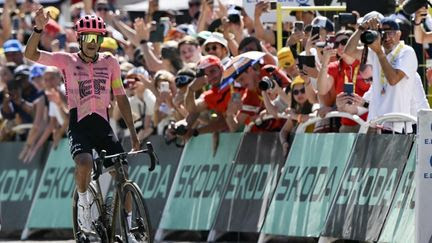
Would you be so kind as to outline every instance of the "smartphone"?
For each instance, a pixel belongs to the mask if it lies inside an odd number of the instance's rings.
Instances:
[[[309,67],[314,68],[315,66],[315,56],[311,55],[300,55],[298,56],[299,64],[299,68],[302,69],[303,69],[303,65],[305,65]]]
[[[271,1],[270,4],[270,10],[276,10],[277,8],[277,2],[275,1]]]
[[[349,13],[339,13],[339,18],[338,18],[340,25],[356,24],[357,22],[357,16],[355,14]]]
[[[353,83],[345,83],[344,86],[344,92],[348,95],[352,96],[353,94]]]
[[[18,16],[15,15],[12,19],[12,29],[15,30],[19,30],[20,28],[20,22]]]
[[[321,28],[317,26],[313,26],[311,31],[311,35],[310,36],[312,37],[316,35],[318,36],[313,39],[314,40],[319,39],[320,29]]]
[[[160,91],[163,92],[169,92],[169,83],[165,81],[161,81],[163,82],[160,82],[159,87],[160,85]]]
[[[304,30],[304,22],[302,21],[295,21],[294,24],[294,32],[303,32]]]
[[[59,48],[61,49],[65,49],[66,45],[66,35],[67,34],[62,33],[58,34],[57,38],[59,41]]]

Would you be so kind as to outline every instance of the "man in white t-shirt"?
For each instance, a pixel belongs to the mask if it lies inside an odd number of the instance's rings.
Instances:
[[[413,97],[413,92],[416,82],[416,72],[418,65],[417,58],[413,48],[400,41],[401,33],[398,23],[393,18],[385,18],[381,20],[381,24],[376,19],[372,19],[365,23],[362,23],[359,28],[350,39],[345,49],[346,54],[353,56],[361,56],[361,52],[356,48],[361,34],[367,29],[377,29],[381,25],[381,35],[372,44],[368,45],[369,49],[368,59],[367,63],[372,65],[373,69],[373,81],[370,92],[370,100],[368,121],[375,119],[389,113],[398,113],[411,114],[411,101]],[[407,131],[404,131],[405,123],[394,122],[396,123],[385,123],[384,128],[388,130],[392,130],[400,133],[405,132],[412,133],[411,125],[407,124]]]

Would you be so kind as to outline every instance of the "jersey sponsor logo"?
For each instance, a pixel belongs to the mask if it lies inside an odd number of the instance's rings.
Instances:
[[[82,99],[92,94],[92,86],[91,84],[92,80],[85,80],[83,81],[79,81],[79,90],[80,98]],[[106,79],[95,79],[93,80],[94,88],[94,94],[96,95],[100,95],[101,93],[101,91],[105,91],[106,90],[105,86],[106,82]]]

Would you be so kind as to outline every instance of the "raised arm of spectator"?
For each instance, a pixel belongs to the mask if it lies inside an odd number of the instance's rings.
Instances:
[[[269,30],[265,30],[260,18],[261,18],[262,13],[267,11],[270,5],[269,2],[260,1],[255,5],[254,20],[255,34],[258,39],[264,40],[264,41],[272,44],[273,46],[276,42],[275,37],[273,31]]]
[[[237,56],[238,54],[238,48],[239,46],[237,41],[236,40],[235,35],[230,32],[229,23],[229,21],[227,17],[225,15],[222,19],[222,25],[224,30],[223,33],[224,37],[227,41],[229,50],[232,56]]]
[[[318,103],[317,90],[315,90],[315,89],[311,83],[310,77],[306,75],[301,74],[301,76],[305,82],[304,84],[305,88],[305,93],[307,98],[309,102],[309,103],[313,104]]]
[[[147,42],[148,42],[150,36],[150,32],[148,24],[146,24],[142,18],[136,18],[134,24],[134,28],[136,32],[136,39],[139,40],[138,42],[143,54],[146,64],[150,71],[155,72],[161,69],[163,69],[163,61],[156,57],[156,56],[153,52],[149,46]]]
[[[50,117],[49,123],[47,127],[45,129],[42,135],[37,142],[31,149],[31,150],[24,159],[24,163],[27,163],[31,161],[36,154],[37,152],[43,145],[47,140],[55,128],[57,124],[57,121],[55,117]]]
[[[323,56],[322,65],[318,75],[317,83],[318,93],[320,95],[325,95],[329,93],[331,89],[334,85],[334,80],[332,76],[328,74],[328,66],[330,58],[336,55],[337,50],[332,48],[328,48],[323,50]]]
[[[93,1],[91,0],[83,0],[84,6],[84,11],[86,15],[90,15],[94,14],[93,5]]]
[[[132,44],[136,46],[140,46],[140,41],[138,38],[138,36],[136,30],[135,30],[125,23],[117,18],[118,16],[111,12],[107,15],[109,16],[108,21],[109,22],[114,26],[115,26],[117,30],[121,32],[124,36],[126,36],[128,40],[132,42]]]
[[[424,7],[423,7],[416,11],[415,15],[414,24],[414,34],[416,42],[420,44],[427,43],[431,43],[432,41],[432,32],[426,32],[423,27],[422,24],[428,13],[426,8]]]
[[[11,17],[12,9],[9,8],[8,4],[4,4],[3,12],[1,18],[1,24],[2,28],[1,35],[1,44],[5,41],[10,38],[12,29]]]
[[[207,30],[207,25],[208,25],[207,21],[211,18],[212,18],[213,10],[212,6],[210,5],[209,0],[203,0],[201,6],[200,15],[197,22],[197,33]]]
[[[38,49],[39,42],[41,37],[41,33],[45,26],[47,24],[50,17],[50,13],[49,12],[45,15],[42,7],[37,10],[35,18],[35,27],[39,32],[33,31],[27,43],[24,54],[25,57],[33,61],[37,61],[38,60],[40,56],[40,52]]]
[[[379,25],[379,20],[375,18],[372,18],[366,22],[359,25],[357,29],[349,39],[346,46],[345,45],[344,53],[356,59],[361,60],[361,59],[363,48],[359,47],[358,46],[360,39],[361,34],[366,30],[369,29],[374,29],[372,30],[378,29]]]
[[[37,99],[34,103],[34,107],[36,111],[32,126],[27,137],[25,144],[19,156],[19,159],[22,160],[26,157],[27,153],[31,152],[31,148],[35,143],[37,138],[41,135],[41,131],[45,130],[45,126],[44,122],[46,121],[45,114],[47,114],[46,111],[45,100],[45,96],[41,96],[41,97]]]
[[[188,113],[199,113],[207,109],[207,106],[204,101],[202,97],[200,97],[196,102],[195,97],[195,92],[203,88],[207,82],[207,78],[206,76],[202,76],[197,78],[191,82],[188,86],[185,97],[185,108]]]

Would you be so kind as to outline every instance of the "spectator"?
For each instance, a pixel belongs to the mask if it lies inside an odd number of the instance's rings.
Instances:
[[[6,57],[6,61],[9,62],[13,62],[18,65],[24,64],[24,59],[23,52],[22,54],[23,49],[22,45],[19,40],[15,39],[9,39],[11,40],[7,40],[3,45],[3,49]]]
[[[221,60],[222,65],[227,65],[230,60],[231,60],[229,54],[228,43],[226,39],[224,38],[222,34],[215,32],[213,32],[211,36],[207,38],[203,46],[204,52],[208,55],[213,55],[217,57]]]
[[[178,49],[180,53],[181,60],[185,63],[193,63],[195,64],[199,62],[202,56],[201,55],[201,49],[198,40],[190,36],[186,36],[179,42],[178,47]]]
[[[332,107],[336,104],[336,95],[344,91],[344,86],[351,84],[353,85],[353,92],[361,96],[369,90],[370,83],[366,83],[360,73],[360,60],[354,58],[344,53],[344,49],[349,38],[353,32],[341,30],[336,35],[333,49],[328,49],[324,50],[324,54],[322,62],[322,66],[318,78],[318,92],[324,105]],[[360,125],[353,121],[342,117],[341,122],[340,132],[358,132]],[[330,58],[335,56],[339,60],[329,63]],[[363,114],[361,118],[365,120],[367,119],[367,114]]]
[[[409,46],[400,41],[401,34],[398,23],[394,19],[388,18],[381,19],[382,38],[378,37],[372,44],[368,45],[371,51],[369,51],[368,62],[372,65],[373,71],[373,82],[371,88],[368,122],[369,121],[388,113],[395,112],[410,114],[411,106],[410,101],[413,95],[414,86],[416,82],[415,77],[418,65],[416,56],[414,50]],[[344,51],[349,55],[359,57],[363,51],[357,48],[361,33],[367,29],[377,29],[380,25],[377,19],[371,19],[365,23],[361,24],[359,28],[350,39]],[[404,131],[404,123],[395,122],[391,124],[384,124],[384,129],[396,132],[412,132],[412,128],[408,126],[407,131]]]

